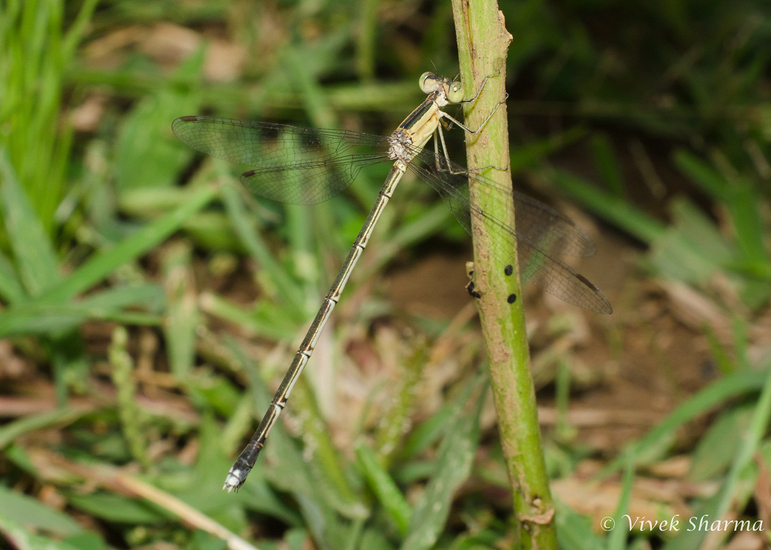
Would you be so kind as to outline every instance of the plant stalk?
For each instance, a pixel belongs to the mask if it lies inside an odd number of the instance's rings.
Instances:
[[[475,263],[473,276],[475,287],[481,295],[477,302],[489,363],[491,383],[497,413],[500,438],[510,484],[512,488],[514,548],[555,549],[556,545],[553,504],[543,457],[534,388],[529,366],[529,351],[517,269],[509,270],[494,253],[495,249],[483,222],[472,218]],[[503,17],[495,0],[452,0],[459,54],[460,70],[467,98],[476,93],[486,76],[490,77],[477,101],[466,105],[464,116],[468,126],[475,130],[505,96],[505,65],[507,50],[512,37],[505,29]],[[506,109],[504,102],[481,133],[466,135],[468,168],[472,170],[482,168],[485,174],[504,188],[511,186]],[[470,198],[486,212],[515,228],[512,195],[472,185]],[[516,268],[516,243],[513,239],[503,247],[512,252],[509,264]]]

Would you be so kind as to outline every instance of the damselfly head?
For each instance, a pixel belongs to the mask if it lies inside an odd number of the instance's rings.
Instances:
[[[449,103],[458,103],[462,101],[463,97],[462,85],[459,81],[455,81],[442,77],[436,75],[430,72],[424,72],[419,79],[419,86],[424,93],[429,94],[441,90]]]
[[[438,90],[442,86],[442,82],[443,78],[439,77],[433,73],[429,72],[425,72],[420,76],[419,81],[419,87],[423,93],[429,94]]]
[[[463,94],[462,85],[460,81],[455,81],[449,82],[445,86],[445,94],[449,102],[454,104],[459,103],[463,101]]]

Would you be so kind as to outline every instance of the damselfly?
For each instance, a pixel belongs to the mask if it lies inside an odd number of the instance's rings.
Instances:
[[[460,83],[427,72],[420,77],[419,85],[427,97],[388,137],[341,130],[313,129],[273,123],[194,116],[180,117],[171,126],[178,138],[198,151],[252,168],[240,177],[246,187],[257,195],[284,203],[315,204],[337,195],[349,186],[363,167],[390,160],[393,165],[363,226],[297,352],[268,409],[254,435],[229,471],[223,488],[231,492],[242,486],[314,349],[321,333],[373,231],[377,221],[403,175],[409,169],[435,189],[446,201],[461,225],[471,233],[471,218],[483,218],[493,234],[493,242],[505,243],[511,235],[516,235],[520,276],[563,300],[598,313],[612,313],[611,305],[599,289],[552,254],[591,255],[595,248],[589,237],[568,218],[546,205],[509,189],[516,210],[516,230],[494,218],[469,200],[468,179],[473,178],[485,185],[498,186],[477,173],[468,172],[449,160],[442,130],[443,125],[455,125],[470,133],[478,132],[496,111],[491,113],[477,130],[471,130],[440,109],[450,104],[472,102],[480,95],[487,78],[473,98],[464,101]],[[432,137],[434,141],[433,151],[423,149]],[[511,252],[504,251],[498,256],[509,256],[507,264],[511,263]]]

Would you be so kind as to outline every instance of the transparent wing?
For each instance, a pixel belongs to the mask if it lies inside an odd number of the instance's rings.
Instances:
[[[585,257],[593,255],[596,251],[596,246],[590,237],[567,216],[540,201],[511,189],[507,189],[513,196],[516,211],[516,232],[531,241],[556,254]],[[499,186],[485,177],[484,182],[487,186],[492,185],[498,188]],[[471,176],[481,180],[481,176]],[[467,178],[463,177],[467,187]]]
[[[176,119],[172,124],[173,133],[183,142],[202,153],[253,168],[241,175],[242,182],[254,194],[276,201],[294,204],[314,204],[325,201],[346,189],[355,179],[362,167],[387,160],[388,137],[338,130],[303,128],[282,124],[198,116],[187,116]],[[362,146],[376,149],[371,153],[357,153]]]
[[[471,217],[484,219],[491,231],[497,257],[508,262],[512,261],[511,253],[504,244],[510,236],[516,236],[520,275],[523,280],[529,280],[547,292],[565,301],[598,313],[612,313],[612,308],[608,300],[596,286],[551,254],[562,254],[587,255],[593,253],[595,247],[589,237],[568,218],[557,211],[538,201],[508,189],[504,190],[514,198],[516,217],[516,231],[469,201],[468,177],[479,180],[485,185],[500,188],[497,184],[486,178],[475,174],[463,174],[463,168],[428,150],[422,150],[410,164],[410,168],[422,179],[432,186],[448,204],[459,223],[471,234]]]

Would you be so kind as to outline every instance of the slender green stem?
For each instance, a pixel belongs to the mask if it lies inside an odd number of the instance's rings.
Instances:
[[[512,489],[516,548],[557,548],[553,519],[554,509],[543,458],[533,383],[530,373],[528,345],[518,277],[506,275],[505,267],[494,254],[489,235],[483,223],[473,223],[475,264],[474,282],[481,295],[477,301],[490,367],[490,375],[498,419],[498,424],[507,471]],[[469,127],[476,128],[505,95],[505,58],[511,37],[506,30],[495,0],[452,0],[461,73],[468,97],[479,88],[485,76],[496,75],[488,80],[484,90],[475,103],[467,105],[465,116]],[[508,135],[505,104],[501,106],[480,134],[467,136],[468,167],[498,167],[488,171],[487,176],[498,181],[502,188],[510,186]],[[471,187],[472,199],[486,212],[514,227],[514,212],[512,196]],[[512,238],[507,250],[516,251],[516,241]],[[516,254],[512,253],[511,264],[515,264]]]

